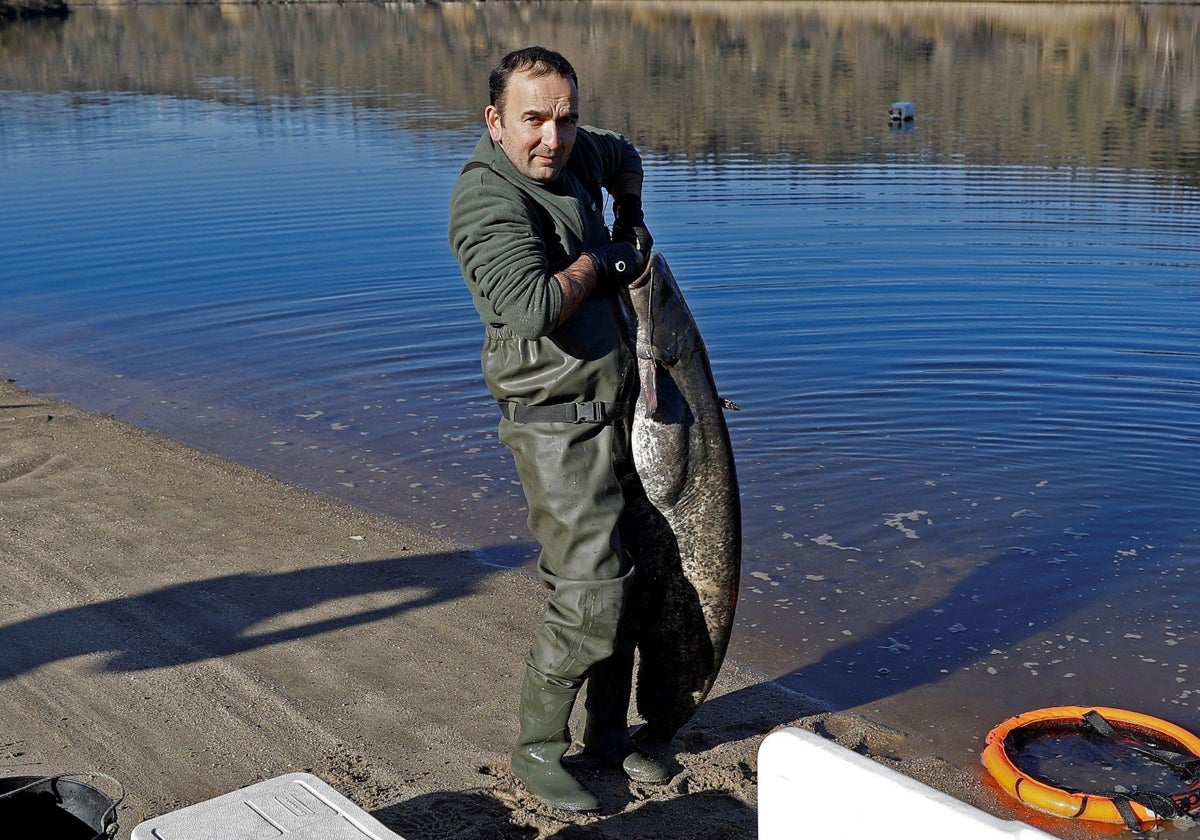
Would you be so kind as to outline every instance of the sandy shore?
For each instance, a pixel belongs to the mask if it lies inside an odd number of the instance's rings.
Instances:
[[[811,729],[993,812],[995,796],[958,769],[935,759],[903,757],[903,735],[864,720],[824,713],[817,705],[729,662],[710,701],[664,755],[675,775],[665,788],[643,788],[620,780],[581,758],[568,759],[605,803],[601,816],[577,818],[540,808],[507,775],[507,752],[516,730],[514,704],[525,650],[539,619],[543,598],[539,583],[524,572],[494,569],[438,538],[320,497],[119,422],[25,392],[10,382],[0,384],[0,565],[4,579],[0,625],[0,776],[33,776],[96,770],[119,779],[128,794],[119,811],[121,839],[142,821],[288,771],[311,770],[408,840],[435,838],[728,838],[756,836],[756,749],[767,733],[784,724]]]

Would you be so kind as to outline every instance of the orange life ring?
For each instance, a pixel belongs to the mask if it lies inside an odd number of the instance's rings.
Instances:
[[[1136,712],[1104,707],[1064,706],[1030,711],[1005,720],[987,734],[981,762],[1001,788],[1016,799],[1040,811],[1061,817],[1116,824],[1126,823],[1113,799],[1103,795],[1071,791],[1053,787],[1022,772],[1013,762],[1006,745],[1013,733],[1020,728],[1082,727],[1083,716],[1094,710],[1116,727],[1144,734],[1171,749],[1200,758],[1200,739],[1188,731],[1166,721]],[[1183,812],[1195,811],[1200,804],[1200,781],[1169,797]],[[1140,823],[1153,823],[1170,815],[1159,815],[1138,802],[1128,802]]]

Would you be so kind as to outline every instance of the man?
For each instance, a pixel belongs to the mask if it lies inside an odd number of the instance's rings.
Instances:
[[[634,146],[618,134],[579,125],[577,75],[564,56],[538,46],[509,53],[491,74],[485,132],[451,194],[449,239],[486,330],[481,362],[487,386],[501,405],[500,439],[512,450],[529,509],[529,528],[541,545],[538,573],[550,590],[544,620],[530,648],[520,702],[520,732],[512,757],[513,773],[531,793],[555,807],[573,811],[597,811],[600,802],[560,764],[571,742],[567,726],[575,700],[587,680],[583,748],[642,784],[666,782],[667,770],[634,749],[627,724],[634,646],[629,598],[634,571],[617,532],[624,505],[620,480],[632,473],[623,403],[630,358],[622,340],[616,292],[641,275],[653,244],[641,211],[642,165]],[[615,218],[611,237],[605,225],[602,188],[613,198]]]

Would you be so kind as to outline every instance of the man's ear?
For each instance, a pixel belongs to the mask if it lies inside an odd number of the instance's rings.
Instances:
[[[485,110],[485,121],[490,135],[493,141],[497,143],[501,143],[503,134],[502,129],[502,117],[499,110],[495,106],[489,105]]]

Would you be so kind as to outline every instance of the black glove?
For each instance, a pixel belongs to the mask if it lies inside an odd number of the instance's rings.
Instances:
[[[653,245],[653,238],[645,226],[641,200],[639,196],[627,193],[614,201],[614,221],[611,229],[613,242],[628,242],[633,244],[647,260],[650,256]]]
[[[627,241],[602,246],[587,253],[595,264],[597,275],[596,282],[598,287],[604,288],[628,285],[639,277],[645,268],[646,260],[636,247]]]

